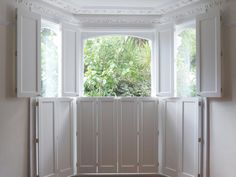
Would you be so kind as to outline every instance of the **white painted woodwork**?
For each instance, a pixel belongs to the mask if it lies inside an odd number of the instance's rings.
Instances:
[[[57,114],[57,120],[58,124],[57,128],[58,128],[57,134],[58,140],[58,173],[59,177],[66,177],[73,174],[73,127],[72,122],[73,124],[73,105],[71,99],[64,99],[58,102],[57,103],[57,108],[56,106]]]
[[[17,11],[17,68],[17,97],[34,97],[40,95],[40,50],[40,46],[41,42],[40,39],[41,23],[41,19],[40,15],[31,12],[18,8]]]
[[[177,100],[173,100],[169,99],[171,100],[166,100],[164,103],[162,118],[162,122],[163,130],[162,134],[163,138],[162,145],[162,171],[163,173],[171,176],[172,177],[177,177],[178,173],[178,104]]]
[[[157,29],[157,80],[157,89],[156,94],[159,96],[173,96],[174,92],[174,58],[173,60],[174,54],[174,29],[173,25],[162,25],[164,26],[159,26]]]
[[[202,166],[201,153],[202,145],[200,141],[199,143],[199,138],[202,138],[201,131],[201,106],[198,105],[202,102],[199,98],[184,98],[182,99],[167,99],[161,101],[161,112],[162,133],[161,131],[162,140],[161,151],[158,152],[162,154],[161,161],[161,172],[172,177],[197,177],[201,172]]]
[[[221,26],[220,13],[219,9],[214,11],[211,11],[202,15],[198,16],[196,20],[197,28],[197,91],[200,96],[207,97],[221,97]]]
[[[98,111],[97,109],[98,117],[98,172],[101,173],[116,173],[117,171],[117,115],[116,102],[114,98],[100,98],[98,101]]]
[[[93,173],[97,172],[97,147],[96,143],[97,139],[96,140],[97,126],[97,118],[95,114],[96,105],[96,99],[94,98],[79,98],[77,104],[77,109],[78,119],[77,123],[78,133],[77,139],[78,145],[78,173]]]
[[[134,98],[123,98],[119,100],[118,101],[118,133],[119,141],[118,139],[119,150],[118,169],[119,173],[133,173],[137,172],[138,162],[138,156],[137,158],[138,148],[137,131],[138,127],[137,122],[137,100]]]
[[[158,149],[158,118],[157,101],[156,99],[148,98],[142,98],[143,99],[140,99],[139,111],[140,109],[139,124],[139,172],[142,173],[157,173],[158,169],[158,153],[157,155]]]
[[[79,71],[78,73],[79,67],[79,39],[79,33],[78,28],[79,27],[66,24],[63,24],[62,27],[62,95],[65,96],[75,96],[79,95]]]
[[[186,100],[188,99],[181,101],[181,105],[180,128],[179,158],[180,160],[179,164],[180,172],[180,176],[183,177],[197,177],[200,169],[199,162],[200,162],[199,155],[200,151],[198,139],[200,137],[199,126],[199,107],[198,103],[199,103],[198,99],[192,100]]]
[[[36,137],[38,137],[39,141],[37,158],[38,162],[38,170],[39,176],[44,177],[66,177],[73,174],[73,138],[72,134],[73,130],[72,126],[73,120],[73,100],[69,98],[42,98],[38,99],[39,104],[38,108],[37,106],[38,114],[36,124]]]
[[[48,100],[42,101],[44,100],[39,100],[39,113],[38,122],[39,122],[38,126],[39,150],[38,163],[39,167],[39,176],[42,177],[57,177],[57,154],[56,131],[56,127],[57,127],[55,119],[56,119],[55,112],[55,102],[52,100]]]

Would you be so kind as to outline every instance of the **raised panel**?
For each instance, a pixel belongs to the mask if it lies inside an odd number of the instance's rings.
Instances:
[[[39,134],[38,132],[39,140],[39,165],[39,176],[44,177],[56,177],[57,175],[57,162],[56,141],[56,133],[55,112],[55,102],[50,100],[40,100],[39,103],[39,115],[38,119],[39,123],[39,130],[38,128]]]
[[[39,67],[40,69],[40,41],[41,19],[40,15],[22,9],[18,9],[17,12],[17,97],[32,97],[40,95],[40,72]]]
[[[113,173],[117,172],[117,122],[116,107],[116,103],[114,99],[112,97],[111,99],[107,98],[100,98],[98,102],[98,172],[101,173]]]
[[[163,140],[162,144],[163,148],[163,155],[162,159],[163,161],[163,169],[164,174],[170,175],[172,177],[177,177],[178,171],[178,102],[175,100],[167,100],[165,103],[164,109],[163,126]]]
[[[61,100],[57,102],[57,109],[56,107],[57,112],[58,132],[58,163],[59,177],[66,177],[73,174],[73,139],[72,135],[73,129],[72,125],[73,121],[72,101],[73,100],[68,99],[69,100]]]
[[[78,101],[77,107],[78,113],[77,112],[78,118],[78,125],[77,123],[78,131],[77,141],[78,143],[78,173],[94,173],[97,171],[96,168],[97,159],[96,158],[96,135],[97,129],[96,124],[95,107],[96,99],[90,98],[80,98]]]
[[[215,11],[200,15],[197,19],[197,90],[199,95],[209,97],[217,97],[221,96],[221,32],[220,11]]]
[[[198,101],[196,100],[187,100],[182,102],[181,124],[181,139],[180,144],[182,145],[180,148],[180,171],[181,177],[197,177],[199,168],[198,165],[198,158],[199,152],[198,141],[199,117],[198,113],[199,109],[198,108]]]
[[[139,172],[144,173],[156,173],[157,171],[157,163],[158,153],[157,155],[158,149],[157,143],[158,141],[158,126],[157,122],[158,118],[157,109],[157,103],[155,99],[142,99],[140,102],[140,122],[139,120],[140,132],[139,145],[140,149],[139,156],[140,161]]]
[[[167,25],[160,27],[157,31],[157,46],[158,50],[157,51],[158,55],[157,64],[157,95],[162,96],[172,96],[173,94],[173,87],[174,89],[173,80],[173,72],[174,64],[173,55],[174,47],[173,49],[174,37],[174,33],[173,26],[171,25]]]
[[[119,143],[119,160],[118,158],[119,170],[118,168],[119,173],[133,173],[137,172],[138,161],[137,156],[138,148],[137,150],[138,145],[137,138],[137,101],[134,99],[124,98],[118,101],[118,103],[119,108],[118,109],[118,117],[119,125],[118,123],[119,140],[118,145]]]
[[[78,46],[79,38],[79,34],[78,30],[76,26],[66,25],[64,24],[62,28],[62,51],[63,49],[62,58],[62,83],[63,87],[62,90],[62,94],[65,96],[74,96],[78,95],[79,91],[79,78],[78,80],[79,75],[78,71],[79,65],[79,57],[78,53],[79,49]]]

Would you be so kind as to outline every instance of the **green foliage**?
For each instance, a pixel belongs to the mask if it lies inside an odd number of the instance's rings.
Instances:
[[[57,38],[57,33],[52,30],[48,28],[42,28],[41,33],[41,84],[42,96],[49,97],[54,97],[58,96],[58,85],[59,87],[58,80],[58,62],[59,57]]]
[[[91,39],[85,40],[84,51],[84,79],[84,94],[87,96],[150,96],[151,86],[151,74],[150,69],[151,51],[148,40],[138,38],[129,36],[104,36]]]
[[[178,48],[177,51],[176,67],[177,69],[177,96],[196,96],[196,30],[192,28],[187,28],[179,34],[180,40],[181,38],[181,43]]]

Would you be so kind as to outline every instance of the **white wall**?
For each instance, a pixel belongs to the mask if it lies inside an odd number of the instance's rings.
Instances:
[[[223,81],[224,85],[223,88],[224,94],[224,98],[220,99],[210,100],[210,177],[236,177],[236,114],[236,26],[234,27],[225,27],[223,31],[224,37],[224,53],[223,70],[224,74]]]
[[[17,99],[13,97],[13,74],[14,76],[13,67],[13,57],[12,53],[13,47],[13,25],[8,23],[12,21],[15,4],[15,0],[0,0],[0,177],[28,177],[28,149],[29,151],[28,144],[29,127],[28,110],[28,100],[24,99]]]
[[[29,134],[28,99],[18,99],[13,97],[13,61],[13,36],[13,26],[8,22],[12,22],[14,7],[15,9],[15,0],[0,0],[0,177],[28,177],[29,159],[29,143],[28,138]],[[210,100],[210,139],[211,146],[210,149],[210,177],[236,177],[236,97],[236,26],[234,27],[225,27],[224,32],[224,81],[223,79],[225,95],[223,99]]]

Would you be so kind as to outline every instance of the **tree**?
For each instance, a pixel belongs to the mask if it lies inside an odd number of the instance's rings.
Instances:
[[[196,30],[192,28],[187,28],[180,33],[178,35],[181,40],[180,44],[177,50],[176,62],[177,74],[177,95],[180,96],[196,96]]]
[[[85,40],[84,51],[84,64],[85,68],[84,73],[85,78],[84,85],[84,89],[85,95],[90,96],[150,96],[151,88],[151,74],[150,70],[151,52],[149,41],[144,39],[128,36],[104,36],[96,38]]]
[[[58,82],[59,66],[58,68],[59,56],[57,40],[57,33],[51,29],[49,28],[42,28],[41,33],[41,84],[42,96],[51,97],[59,96],[58,95],[58,86],[59,88]]]

